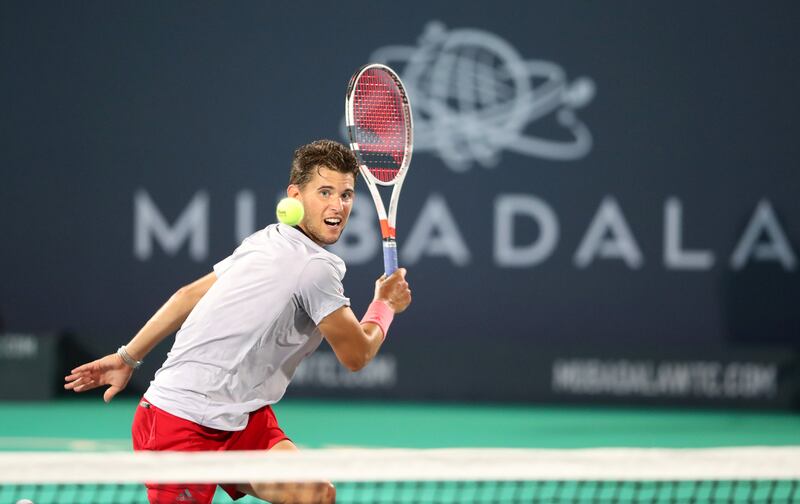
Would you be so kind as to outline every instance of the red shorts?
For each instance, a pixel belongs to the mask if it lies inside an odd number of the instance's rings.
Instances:
[[[265,406],[249,414],[249,418],[246,428],[241,431],[226,431],[209,428],[173,415],[150,404],[146,399],[142,399],[135,413],[132,428],[133,450],[172,451],[220,451],[243,450],[269,450],[280,441],[288,439],[280,427],[270,406]],[[212,502],[216,489],[217,483],[199,484],[165,484],[145,483],[148,490],[148,499],[151,504],[193,503],[208,504]],[[234,500],[244,496],[233,484],[220,485]]]

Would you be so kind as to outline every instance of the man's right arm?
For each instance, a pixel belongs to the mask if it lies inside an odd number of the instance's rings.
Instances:
[[[169,335],[178,330],[194,307],[216,281],[217,275],[213,272],[181,288],[156,312],[124,348],[130,359],[140,361],[157,345]],[[134,369],[118,353],[114,353],[77,367],[65,378],[65,389],[80,392],[91,390],[100,386],[110,385],[104,394],[104,401],[108,402],[127,385]]]
[[[376,282],[373,304],[379,304],[375,306],[371,305],[367,314],[360,322],[349,306],[343,306],[326,316],[319,324],[320,331],[331,346],[340,363],[352,371],[356,371],[362,368],[374,358],[386,337],[385,333],[392,316],[405,310],[411,302],[411,293],[404,268],[399,268],[391,277],[381,277]],[[377,310],[374,317],[369,314],[372,310]]]

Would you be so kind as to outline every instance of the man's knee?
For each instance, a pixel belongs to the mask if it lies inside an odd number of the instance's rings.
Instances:
[[[320,482],[298,483],[293,482],[291,483],[252,483],[251,487],[256,496],[260,498],[276,504],[331,504],[335,503],[336,497],[336,490],[334,485],[329,482]]]

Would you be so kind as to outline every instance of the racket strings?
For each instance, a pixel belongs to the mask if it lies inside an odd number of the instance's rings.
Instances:
[[[400,171],[406,151],[406,120],[403,108],[403,99],[401,93],[392,77],[382,70],[377,69],[364,72],[356,85],[353,104],[355,137],[362,162],[379,181],[388,182],[394,179]]]

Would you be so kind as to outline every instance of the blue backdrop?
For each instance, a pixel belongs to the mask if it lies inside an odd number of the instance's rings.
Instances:
[[[796,350],[800,342],[798,263],[800,219],[797,126],[800,79],[796,2],[705,2],[682,5],[671,2],[427,2],[403,10],[391,3],[357,2],[262,2],[5,2],[0,5],[0,83],[3,99],[0,198],[1,261],[0,312],[8,331],[37,333],[70,330],[91,353],[102,355],[127,340],[178,287],[206,273],[249,233],[273,221],[274,201],[285,189],[292,149],[315,138],[342,139],[344,89],[352,71],[368,61],[386,62],[399,71],[409,89],[417,128],[414,158],[398,209],[399,261],[408,268],[414,305],[396,321],[381,359],[356,376],[337,369],[329,353],[318,354],[302,368],[290,393],[505,400],[659,400],[713,404],[796,405]],[[347,232],[334,250],[349,263],[345,286],[357,314],[364,311],[382,267],[376,219],[368,193],[362,187]],[[143,388],[169,347],[161,345],[134,383]]]

